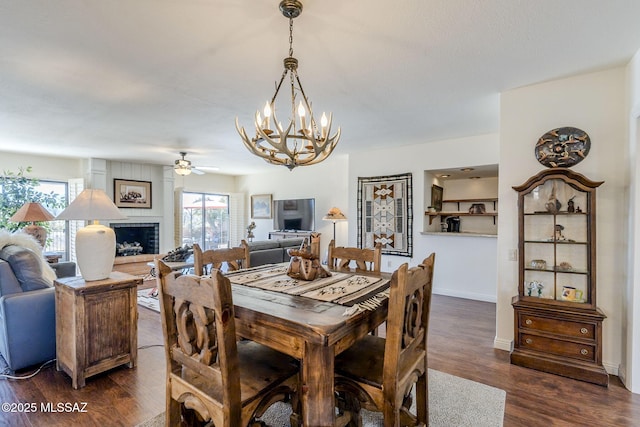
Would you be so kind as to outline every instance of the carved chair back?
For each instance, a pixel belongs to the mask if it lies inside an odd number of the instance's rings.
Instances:
[[[393,274],[391,279],[386,334],[386,338],[369,335],[360,340],[336,359],[336,389],[341,397],[346,396],[346,400],[339,400],[339,405],[344,404],[340,411],[351,415],[344,418],[354,420],[354,426],[360,422],[359,408],[383,412],[385,426],[400,425],[428,425],[428,379],[427,338],[431,300],[435,254],[433,253],[418,266],[409,268],[407,263],[402,264]],[[411,388],[416,384],[416,416],[410,413],[411,401]]]
[[[233,248],[211,249],[203,251],[197,243],[193,244],[194,258],[194,271],[196,275],[203,275],[210,274],[212,269],[222,269],[225,271],[233,271],[250,267],[249,254],[249,248],[245,240],[242,240],[240,247]]]
[[[328,256],[328,264],[329,268],[338,270],[351,268],[352,263],[355,264],[355,270],[380,272],[381,268],[381,244],[377,243],[373,249],[369,248],[343,247],[336,247],[334,239],[329,243]]]
[[[172,270],[161,261],[156,261],[157,279],[164,336],[165,355],[167,362],[166,413],[167,425],[196,425],[198,421],[210,421],[214,426],[231,427],[254,425],[271,404],[280,400],[292,400],[293,408],[298,408],[296,393],[299,369],[294,359],[250,340],[237,341],[231,283],[219,270],[214,270],[211,276],[184,275],[180,272]],[[293,413],[292,420],[298,419],[299,414]]]

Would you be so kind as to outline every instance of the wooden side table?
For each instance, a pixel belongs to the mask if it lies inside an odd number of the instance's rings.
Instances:
[[[55,283],[57,369],[65,372],[71,377],[73,389],[84,387],[86,378],[126,363],[129,368],[135,367],[137,360],[137,286],[143,282],[141,278],[124,273],[113,271],[107,279],[87,282],[81,277],[58,278]]]

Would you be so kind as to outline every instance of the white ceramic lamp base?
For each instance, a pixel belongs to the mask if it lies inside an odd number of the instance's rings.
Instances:
[[[76,255],[77,261],[81,274],[85,281],[89,281],[102,280],[108,278],[112,270],[115,257],[116,238],[113,229],[100,224],[91,224],[79,230],[76,235]]]

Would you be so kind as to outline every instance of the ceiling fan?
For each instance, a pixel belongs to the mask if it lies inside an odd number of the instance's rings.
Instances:
[[[181,158],[174,161],[174,171],[179,175],[184,176],[188,175],[192,173],[200,175],[205,174],[205,172],[199,169],[192,165],[190,160],[184,159],[187,154],[186,152],[180,152]]]

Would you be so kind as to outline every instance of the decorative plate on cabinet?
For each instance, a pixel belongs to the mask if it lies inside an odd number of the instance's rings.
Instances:
[[[563,127],[550,130],[540,137],[535,147],[535,154],[538,161],[543,165],[547,167],[570,167],[580,162],[588,155],[590,148],[590,139],[587,133],[580,129],[573,127]]]

